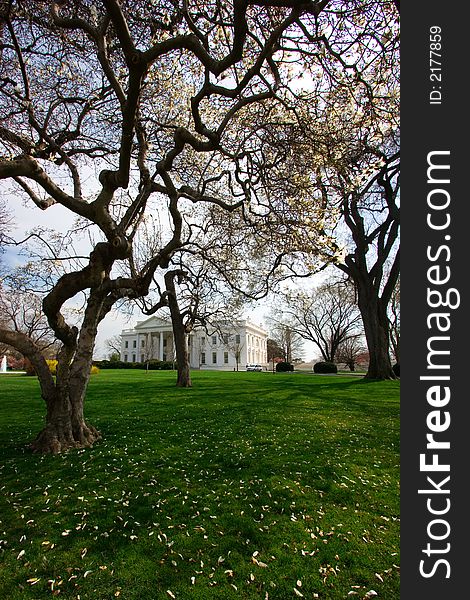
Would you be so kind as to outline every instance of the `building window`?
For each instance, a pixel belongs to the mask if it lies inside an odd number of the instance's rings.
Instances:
[[[224,352],[224,364],[228,364],[229,360],[229,357],[228,352]]]
[[[212,355],[212,364],[217,364],[217,352],[213,352]]]
[[[135,339],[133,342],[133,348],[136,348],[137,346],[137,342]]]
[[[236,334],[235,339],[236,344],[240,344],[240,335],[238,334]]]
[[[214,335],[212,337],[212,345],[216,345],[217,343],[217,337],[218,336]]]
[[[125,348],[128,348],[129,347],[129,343],[126,339],[125,344]]]
[[[143,338],[141,341],[141,347],[144,348],[145,346],[145,341]]]
[[[142,363],[145,362],[145,356],[143,353],[141,356],[141,361]]]
[[[134,353],[132,356],[132,362],[136,363],[134,362],[136,362],[136,356]]]
[[[201,346],[205,346],[206,340],[206,339],[203,335],[201,338]]]
[[[126,353],[124,356],[124,362],[128,362],[128,356]]]
[[[206,364],[206,355],[203,351],[203,353],[201,353],[201,364]]]

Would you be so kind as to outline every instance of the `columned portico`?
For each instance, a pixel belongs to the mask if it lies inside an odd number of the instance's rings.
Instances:
[[[127,329],[122,331],[122,336],[121,359],[125,362],[143,362],[149,360],[173,360],[174,356],[174,350],[173,335],[171,323],[162,319],[156,317],[152,317],[144,321],[138,322],[134,329]]]
[[[194,328],[187,340],[191,369],[228,370],[244,370],[247,363],[255,363],[267,368],[267,333],[262,327],[245,320],[241,320],[233,322],[220,322],[209,331],[202,328]],[[137,323],[134,329],[122,330],[122,340],[121,359],[125,362],[142,362],[149,360],[171,361],[175,358],[173,332],[171,323],[155,316]]]

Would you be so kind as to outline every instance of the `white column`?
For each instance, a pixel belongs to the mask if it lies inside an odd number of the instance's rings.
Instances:
[[[164,332],[160,331],[159,348],[159,360],[162,361],[163,361],[163,333]]]

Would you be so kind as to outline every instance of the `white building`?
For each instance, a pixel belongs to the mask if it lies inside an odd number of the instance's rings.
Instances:
[[[237,368],[244,368],[246,364],[259,364],[263,367],[267,367],[267,342],[268,334],[263,328],[246,320],[241,320],[234,323],[219,323],[217,328],[207,331],[203,327],[195,328],[188,338],[190,365],[192,369],[233,370]],[[137,323],[134,329],[126,329],[122,331],[121,360],[125,362],[144,362],[151,359],[166,361],[171,361],[175,358],[173,334],[171,322],[154,316]]]

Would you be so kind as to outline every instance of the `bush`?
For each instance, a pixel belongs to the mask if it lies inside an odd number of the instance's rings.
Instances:
[[[59,361],[55,360],[47,359],[46,362],[52,375],[56,375],[57,366],[58,362]]]
[[[278,362],[276,366],[276,371],[279,372],[290,372],[294,371],[294,366],[291,364],[287,362]]]
[[[148,361],[148,369],[151,370],[172,370],[174,365],[174,363],[170,361],[149,360],[151,361]],[[147,367],[146,363],[141,363],[142,366],[138,368],[141,368],[146,369]]]
[[[129,369],[154,370],[174,370],[174,363],[171,361],[162,361],[154,359],[148,361],[148,368],[147,366],[147,362],[136,362],[112,361],[105,359],[106,360],[94,361],[94,364],[100,369]]]
[[[314,372],[317,373],[325,374],[332,373],[336,373],[338,372],[337,365],[331,362],[319,362],[314,365]]]
[[[47,359],[46,362],[52,375],[56,377],[57,367],[58,361],[54,359]],[[25,363],[25,369],[27,375],[35,375],[37,374],[35,369],[28,359]],[[95,374],[99,373],[100,369],[96,366],[92,364],[90,372],[91,374]]]
[[[400,363],[397,363],[392,366],[392,369],[394,373],[397,377],[400,377]]]
[[[106,359],[99,361],[94,361],[94,365],[100,369],[116,369],[133,368],[134,363],[119,361],[111,361]]]

